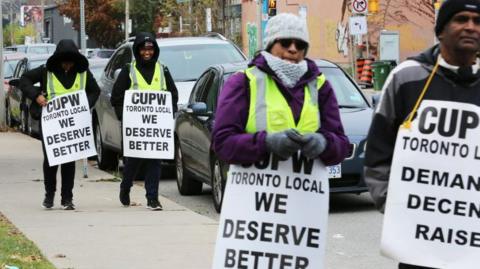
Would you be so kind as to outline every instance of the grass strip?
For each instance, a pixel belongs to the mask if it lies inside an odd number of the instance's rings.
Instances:
[[[42,254],[35,244],[24,236],[5,216],[0,213],[0,268],[17,267],[21,269],[56,269]]]

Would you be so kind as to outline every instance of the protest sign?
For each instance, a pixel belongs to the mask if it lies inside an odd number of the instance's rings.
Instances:
[[[173,133],[174,123],[172,101],[171,93],[166,91],[146,90],[127,90],[125,94],[123,110],[123,140],[124,156],[141,158],[162,159],[174,159],[174,142]]]
[[[47,105],[42,108],[42,114],[41,119],[42,123],[42,134],[49,165],[52,166],[74,161],[96,155],[95,146],[93,136],[91,116],[87,97],[85,91],[76,91],[76,92],[56,97],[49,101]]]
[[[297,269],[312,268],[320,269],[324,267],[324,259],[329,198],[328,174],[325,167],[318,159],[309,160],[298,153],[285,161],[281,161],[272,156],[263,161],[247,166],[231,165],[229,170],[216,244],[213,268],[250,268],[254,269],[267,268],[293,268]]]
[[[480,171],[478,167],[480,163],[480,133],[479,122],[480,108],[475,105],[443,101],[424,100],[410,129],[400,129],[397,137],[390,175],[381,246],[382,254],[405,263],[437,268],[462,269],[478,268],[478,258],[480,254],[480,204],[479,200],[480,182]]]

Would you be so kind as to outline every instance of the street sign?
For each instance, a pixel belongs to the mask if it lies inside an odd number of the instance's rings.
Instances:
[[[366,16],[351,16],[349,20],[349,27],[350,35],[360,35],[367,34],[368,31],[367,26],[367,21]]]
[[[352,3],[352,5],[351,9],[353,14],[366,14],[368,9],[368,1],[366,0],[354,0],[350,2]]]

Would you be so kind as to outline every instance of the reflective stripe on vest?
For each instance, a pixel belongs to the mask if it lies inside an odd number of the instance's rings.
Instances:
[[[291,128],[295,128],[301,133],[316,132],[320,127],[320,116],[318,106],[318,90],[322,87],[326,80],[323,74],[313,80],[304,87],[304,101],[298,124],[295,123],[293,114],[288,103],[272,78],[256,67],[251,67],[244,71],[249,80],[250,96],[250,101],[249,114],[246,126],[246,133],[253,133],[264,130],[268,132],[279,132]]]
[[[49,101],[55,97],[74,92],[74,91],[85,90],[86,80],[86,72],[78,73],[77,74],[74,82],[72,86],[68,89],[66,89],[63,85],[52,72],[47,72],[47,100]]]
[[[164,77],[164,72],[160,62],[155,63],[155,69],[153,77],[151,83],[149,84],[146,82],[142,74],[138,70],[136,66],[136,61],[132,61],[130,69],[130,76],[131,82],[130,89],[139,90],[137,89],[144,90],[166,90],[166,83]]]

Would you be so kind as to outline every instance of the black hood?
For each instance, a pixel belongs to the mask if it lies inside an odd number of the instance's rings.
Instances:
[[[416,61],[426,65],[434,66],[437,60],[438,54],[439,56],[440,50],[439,45],[437,44],[424,51],[417,55],[412,57],[407,58]]]
[[[154,35],[150,33],[145,32],[141,32],[136,35],[133,46],[133,53],[137,63],[144,64],[146,64],[141,57],[139,53],[139,49],[145,42],[149,41],[153,43],[154,49],[154,54],[152,58],[146,63],[149,63],[156,62],[158,59],[160,51]]]
[[[80,53],[79,50],[75,44],[72,39],[62,39],[58,44],[54,53],[47,61],[46,66],[48,71],[52,72],[61,70],[61,62],[66,60],[74,62],[74,69],[78,72],[83,72],[87,70],[89,65],[87,58]]]

